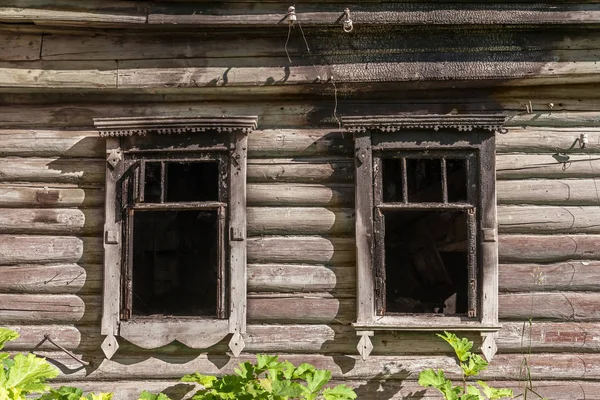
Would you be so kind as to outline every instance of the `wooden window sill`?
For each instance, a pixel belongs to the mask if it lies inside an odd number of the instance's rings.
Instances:
[[[417,316],[389,316],[379,317],[370,322],[352,323],[356,331],[411,331],[415,332],[438,331],[453,331],[496,332],[502,327],[498,324],[487,324],[464,317],[453,317],[426,315]]]

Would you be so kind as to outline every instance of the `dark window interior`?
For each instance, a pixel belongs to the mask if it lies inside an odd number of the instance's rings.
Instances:
[[[386,313],[441,313],[447,315],[466,314],[468,303],[467,293],[468,271],[468,226],[466,212],[453,210],[441,211],[428,211],[388,211],[384,212],[385,224],[385,257]]]
[[[180,316],[216,316],[219,293],[218,216],[216,210],[189,210],[185,211],[138,211],[134,213],[132,272],[132,315],[137,316],[161,315]]]
[[[164,202],[188,202],[219,201],[219,173],[218,162],[213,161],[209,162],[175,162],[165,162]],[[145,170],[144,201],[150,203],[158,203],[161,199],[161,162],[145,162]]]

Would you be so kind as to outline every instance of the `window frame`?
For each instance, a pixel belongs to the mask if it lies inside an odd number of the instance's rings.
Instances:
[[[495,179],[495,132],[501,132],[505,117],[501,115],[410,115],[405,117],[374,116],[342,117],[346,130],[354,134],[355,160],[355,184],[357,284],[357,312],[356,321],[353,325],[360,339],[358,346],[359,353],[366,359],[373,347],[369,338],[378,330],[407,331],[479,331],[485,338],[482,349],[489,359],[497,352],[493,337],[500,327],[498,321],[498,252]],[[374,183],[381,175],[377,161],[381,154],[409,151],[449,151],[456,150],[476,153],[478,173],[477,227],[478,278],[479,282],[477,318],[428,314],[409,314],[377,315],[375,290],[377,257],[383,257],[382,249],[375,246],[384,238],[379,230],[381,213],[377,206],[377,197]]]
[[[106,172],[104,244],[104,279],[103,308],[101,334],[106,335],[102,348],[107,358],[111,358],[119,347],[116,337],[120,337],[142,348],[150,349],[164,346],[176,340],[189,347],[197,349],[207,348],[223,340],[227,335],[232,334],[229,346],[236,358],[245,347],[246,317],[246,181],[247,134],[256,128],[257,116],[244,117],[154,117],[124,118],[100,118],[94,120],[96,127],[106,139],[106,149],[107,159]],[[128,242],[123,231],[124,226],[118,199],[118,187],[125,172],[134,164],[157,160],[176,161],[210,160],[216,157],[226,160],[224,168],[219,167],[220,172],[227,172],[227,177],[218,177],[228,181],[226,201],[228,231],[224,232],[228,262],[227,314],[225,318],[213,317],[174,317],[158,318],[136,317],[129,319],[122,318],[124,260],[123,253]],[[178,207],[186,204],[172,202],[168,207]]]

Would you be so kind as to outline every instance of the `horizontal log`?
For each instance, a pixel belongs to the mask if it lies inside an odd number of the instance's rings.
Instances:
[[[600,319],[600,294],[596,293],[558,292],[546,293],[533,292],[529,293],[501,293],[499,296],[499,315],[500,319],[509,320],[517,320],[526,321],[531,318],[535,320],[543,319],[565,321],[596,321]]]
[[[7,235],[0,235],[0,265],[11,265],[35,263],[93,263],[95,264],[102,263],[104,252],[102,242],[102,238],[88,237],[60,236]]]
[[[600,259],[600,235],[593,235],[588,235],[501,235],[499,239],[499,252],[500,262],[505,263],[515,262],[520,263],[552,262],[572,260],[596,260]]]
[[[105,157],[105,138],[100,138],[97,131],[41,130],[0,130],[0,156],[5,157],[9,156],[30,157],[68,157],[78,158]],[[91,126],[93,111],[82,109],[77,107],[73,108],[66,107],[61,109],[55,109],[56,114],[52,117],[48,115],[49,119],[60,120],[65,125],[78,126],[78,120],[72,118],[70,114],[81,113],[79,119],[83,114],[90,123],[86,125]],[[19,125],[21,121],[28,121],[29,125],[44,126],[44,120],[35,120],[35,115],[26,116],[27,110],[23,113],[10,117],[2,113],[2,118],[4,122],[1,126]],[[63,110],[66,114],[62,119]]]
[[[354,203],[354,185],[344,184],[267,184],[253,183],[247,185],[247,198],[248,206],[325,206],[329,207],[350,206]]]
[[[236,358],[226,354],[202,354],[197,356],[183,355],[165,355],[158,358],[143,354],[133,355],[122,355],[118,352],[111,360],[103,359],[101,355],[90,354],[83,357],[95,363],[91,367],[85,370],[77,362],[61,352],[40,352],[39,356],[45,356],[51,362],[64,365],[63,372],[55,382],[82,380],[113,380],[126,378],[131,380],[152,379],[178,379],[185,374],[200,371],[205,374],[220,375],[233,372],[233,368],[241,362],[256,360],[255,356],[245,353]],[[460,379],[460,370],[454,358],[450,356],[430,356],[425,359],[421,356],[371,356],[365,362],[355,353],[348,355],[284,354],[280,354],[280,360],[288,360],[296,365],[306,362],[312,364],[318,368],[331,370],[334,379],[381,379],[402,381],[407,380],[416,381],[420,372],[425,368],[444,369],[450,379]],[[600,375],[600,354],[533,354],[528,357],[532,381],[550,378],[554,380],[597,380]],[[486,380],[522,380],[523,354],[500,354],[495,357],[488,370],[480,376]]]
[[[552,178],[596,178],[600,172],[600,156],[577,154],[563,154],[556,153],[552,154],[497,154],[496,161],[497,179],[503,179]]]
[[[598,205],[600,197],[600,184],[591,179],[557,179],[535,180],[511,180],[497,181],[496,185],[497,189],[497,198],[499,204],[537,204],[541,205],[545,204],[552,205]]]
[[[247,239],[247,251],[248,263],[296,263],[319,264],[333,264],[337,266],[347,264],[353,264],[355,260],[355,243],[354,238],[342,238],[314,236],[267,236],[263,237],[255,237]]]
[[[322,265],[296,265],[274,264],[250,264],[248,267],[247,286],[249,291],[254,292],[333,292],[339,294],[354,295],[356,290],[356,285],[355,280],[356,272],[355,268],[349,267],[330,267]]]
[[[579,144],[580,135],[585,132],[588,136],[589,143],[600,143],[600,132],[595,128],[569,127],[569,123],[575,121],[568,121],[568,117],[572,115],[579,116],[578,126],[594,126],[600,122],[600,113],[593,112],[581,113],[547,112],[521,115],[510,118],[507,123],[513,126],[508,129],[506,134],[497,135],[496,142],[496,152],[501,153],[510,152],[533,153],[548,153],[552,154],[561,153],[598,153],[600,150],[598,146],[588,146],[581,148]],[[526,125],[542,124],[549,127],[525,127]],[[541,118],[542,122],[535,122]]]
[[[350,134],[339,131],[335,131],[324,129],[267,129],[252,132],[248,139],[249,157],[266,157],[270,156],[283,157],[290,156],[297,157],[317,155],[323,154],[328,156],[339,155],[348,155],[352,153],[353,143],[353,138]]]
[[[26,209],[0,208],[0,234],[37,234],[76,235],[91,235],[102,236],[104,221],[104,210],[96,208],[90,209]]]
[[[103,280],[103,266],[100,264],[88,264],[84,265],[74,264],[52,264],[48,265],[30,265],[0,266],[0,292],[9,293],[46,293],[50,294],[87,293],[100,293],[102,288]]]
[[[600,261],[590,261],[582,260],[548,264],[500,264],[499,269],[499,290],[507,292],[550,291],[556,290],[573,291],[599,291],[598,281],[600,283]]]
[[[333,234],[351,235],[354,230],[354,209],[345,208],[343,209],[331,209],[319,207],[247,207],[247,227],[249,235],[275,235],[279,234],[290,235],[313,234],[326,235]],[[0,230],[1,228],[1,211],[0,213]]]
[[[77,90],[86,89],[117,88],[118,77],[116,61],[83,62],[75,61],[64,62],[60,61],[33,61],[31,62],[0,62],[0,88],[47,88],[62,89],[67,88]],[[3,13],[0,8],[0,15]]]
[[[70,350],[74,350],[90,352],[96,351],[100,347],[102,338],[99,333],[97,328],[92,326],[58,325],[59,324],[41,325],[3,325],[3,327],[19,332],[20,338],[6,343],[4,349],[8,351],[16,351],[29,352],[34,350],[51,351],[57,351],[56,346],[43,337],[47,335],[62,346]]]
[[[534,233],[538,234],[573,233],[600,233],[600,214],[598,211],[598,206],[586,206],[574,207],[566,206],[562,207],[552,206],[498,206],[498,228],[501,233]]]
[[[502,322],[502,328],[497,339],[497,344],[501,352],[522,352],[526,353],[533,352],[597,352],[600,348],[600,330],[597,323],[583,322],[526,322]]]
[[[248,323],[300,323],[311,324],[334,323],[348,324],[355,319],[355,304],[356,300],[352,298],[340,298],[311,295],[290,295],[286,297],[267,297],[263,295],[265,297],[253,297],[248,299]]]
[[[0,33],[0,60],[5,61],[13,61],[36,60],[40,58],[42,38],[42,34],[32,34],[4,33]]]
[[[0,184],[0,207],[16,208],[17,207],[39,207],[44,208],[67,207],[98,207],[104,205],[104,190],[91,188],[86,189],[70,187],[58,187],[56,184],[51,187],[47,187],[23,185],[8,185]]]
[[[63,158],[6,158],[0,159],[0,178],[5,182],[34,182],[57,183],[90,184],[104,184],[106,164],[104,160]]]
[[[45,323],[61,324],[80,323],[99,323],[101,315],[101,300],[99,296],[85,296],[50,294],[4,294],[0,293],[0,320],[5,324],[30,323],[34,324]]]
[[[354,175],[354,164],[352,160],[348,159],[336,159],[332,160],[327,158],[281,159],[282,158],[268,159],[251,159],[248,160],[247,171],[247,176],[248,182],[275,182],[298,183],[320,183],[343,182],[352,182]]]

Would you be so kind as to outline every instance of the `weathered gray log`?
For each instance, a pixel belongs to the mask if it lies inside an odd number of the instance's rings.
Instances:
[[[249,182],[276,182],[299,183],[320,183],[343,182],[351,182],[353,179],[353,161],[350,159],[312,158],[298,159],[284,159],[277,158],[273,159],[250,159],[248,162],[248,178]]]
[[[0,60],[5,61],[37,60],[40,58],[42,38],[42,34],[29,34],[7,33],[0,33]]]
[[[25,62],[0,62],[0,88],[70,88],[76,90],[86,89],[117,88],[118,75],[116,61],[85,62],[73,61],[66,62],[58,61],[32,61],[24,65]]]
[[[249,238],[247,242],[248,263],[297,263],[320,264],[333,264],[337,266],[347,264],[352,264],[355,260],[355,242],[353,238],[344,238],[313,236],[267,236]]]
[[[102,262],[103,257],[102,238],[88,237],[62,236],[5,235],[0,235],[0,247],[2,251],[0,254],[0,265],[11,265],[35,263],[92,263],[96,264]]]
[[[44,338],[47,333],[53,340],[69,350],[90,351],[97,351],[101,343],[101,337],[98,329],[93,326],[82,326],[51,324],[47,325],[37,325],[2,325],[6,328],[17,331],[20,335],[18,339],[6,343],[4,349],[8,351],[19,351],[28,352],[33,350],[56,351],[57,347]]]
[[[498,181],[497,185],[498,204],[536,204],[541,205],[545,204],[552,205],[596,205],[600,204],[600,182],[590,179],[545,179],[535,180],[510,180]]]
[[[576,207],[566,206],[562,207],[554,206],[498,206],[498,228],[501,233],[534,233],[538,234],[571,233],[600,233],[600,214],[598,206],[584,206]]]
[[[100,322],[101,300],[99,296],[85,296],[50,294],[0,294],[0,320],[5,324],[30,323],[54,323],[58,324],[81,323],[96,323]]]
[[[600,259],[600,235],[588,235],[500,235],[499,246],[500,263],[508,263],[512,262],[521,263],[552,262],[572,260],[596,260]]]
[[[338,298],[329,296],[315,294],[279,296],[269,297],[267,294],[248,298],[248,323],[279,323],[283,322],[288,323],[303,323],[307,324],[334,323],[348,324],[355,319],[355,298]]]
[[[530,318],[536,320],[543,319],[565,321],[594,321],[600,319],[600,293],[555,292],[549,293],[532,292],[530,293],[500,293],[499,299],[500,318],[507,320],[517,320],[526,321]]]
[[[0,160],[0,178],[5,182],[35,182],[58,183],[91,184],[104,184],[104,171],[105,161],[101,160],[91,159],[53,158],[4,158]]]
[[[316,234],[321,235],[336,234],[351,235],[354,229],[354,209],[346,208],[341,209],[318,207],[251,207],[247,208],[248,228],[249,235],[275,235],[279,234],[286,235]],[[0,229],[1,227],[1,211],[0,213]]]
[[[98,131],[86,131],[50,130],[37,129],[33,130],[0,130],[0,156],[39,157],[74,157],[83,158],[100,157],[104,159],[105,155],[105,140],[99,137]],[[43,121],[36,120],[34,114],[28,117],[23,113],[12,117],[22,121],[29,119],[29,124],[35,119],[35,125],[39,126]],[[91,126],[91,112],[76,108],[71,110],[75,114],[81,111],[89,120]],[[77,121],[73,121],[69,116],[65,116],[64,125],[72,124],[76,126]],[[10,126],[16,122],[6,119],[2,118],[5,122],[5,126]]]
[[[46,207],[98,207],[104,205],[104,193],[102,189],[96,189],[92,188],[86,189],[70,187],[59,187],[57,184],[50,187],[43,187],[39,184],[35,186],[25,185],[8,185],[0,184],[0,207]]]
[[[83,235],[92,235],[101,236],[104,222],[103,214],[103,210],[95,208],[89,209],[26,209],[0,208],[0,234],[30,234]]]
[[[581,291],[599,291],[598,283],[600,280],[600,261],[594,261],[580,260],[549,264],[500,264],[499,269],[499,291],[511,292],[546,291],[560,290]]]
[[[497,166],[497,179],[503,179],[551,178],[594,178],[600,176],[600,155],[582,154],[555,153],[553,154],[498,154],[496,158]]]
[[[355,268],[349,267],[330,267],[323,265],[263,264],[249,264],[248,269],[247,285],[249,291],[254,292],[332,292],[342,294],[355,294],[356,289],[355,276],[356,272]]]
[[[496,148],[498,152],[549,153],[551,154],[569,152],[578,153],[600,153],[600,147],[587,145],[584,149],[580,147],[579,138],[582,133],[587,133],[589,143],[600,143],[600,133],[596,128],[570,127],[568,117],[576,114],[585,119],[586,123],[579,122],[580,125],[587,126],[600,123],[600,114],[595,112],[583,113],[547,112],[548,113],[524,114],[509,119],[507,124],[522,125],[510,127],[506,134],[497,135]],[[524,127],[541,123],[548,128],[536,127]]]
[[[350,206],[353,204],[354,185],[348,184],[274,184],[254,183],[247,186],[248,206],[325,206],[329,207]]]
[[[28,265],[0,266],[0,291],[7,293],[46,293],[50,294],[87,293],[100,293],[102,288],[103,276],[102,265],[98,264],[88,264],[84,265],[74,264],[51,264],[47,265]]]
[[[254,131],[249,137],[248,144],[250,157],[267,157],[271,156],[284,157],[289,156],[298,157],[314,155],[325,155],[329,156],[338,155],[346,155],[351,154],[353,136],[351,134],[342,132],[338,130],[333,131],[329,129],[274,129],[270,130],[266,130]]]

